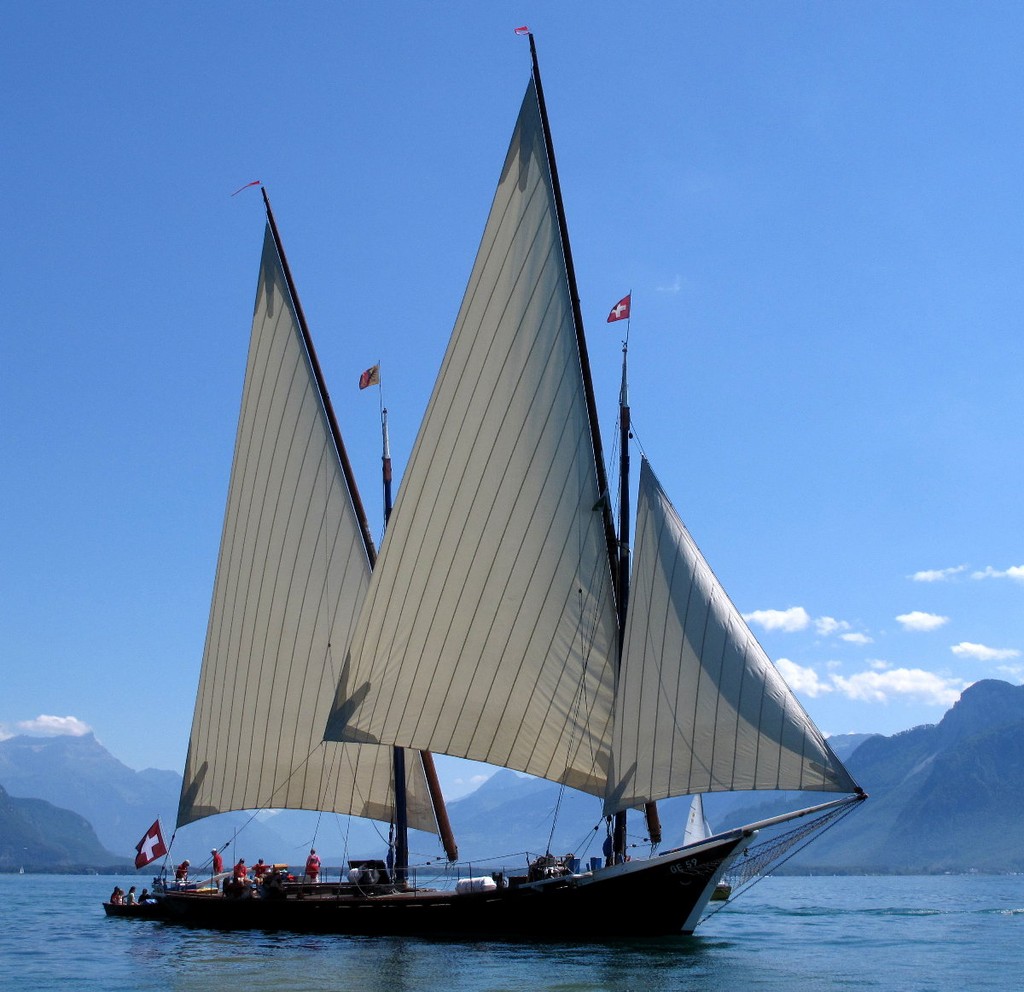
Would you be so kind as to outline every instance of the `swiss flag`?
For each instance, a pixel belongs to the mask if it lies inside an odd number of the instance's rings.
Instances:
[[[607,319],[609,323],[624,319],[629,319],[630,315],[631,297],[630,293],[617,303],[611,310]]]
[[[135,869],[140,869],[157,859],[167,854],[167,849],[162,836],[159,819],[157,819],[136,846],[137,855],[135,861]]]

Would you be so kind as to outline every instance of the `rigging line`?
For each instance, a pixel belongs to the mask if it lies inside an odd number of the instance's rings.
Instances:
[[[649,461],[651,461],[641,440],[634,420],[631,415],[630,430],[633,441],[643,457]]]
[[[735,896],[744,894],[795,856],[838,824],[862,805],[859,800],[851,799],[847,805],[826,813],[807,824],[798,826],[782,835],[769,839],[745,852],[744,857],[751,854],[755,865],[748,879],[739,883]],[[726,903],[708,910],[701,920],[703,922],[724,908]],[[773,849],[779,849],[782,853],[777,860],[767,857]],[[757,861],[767,859],[764,871],[757,868]],[[728,877],[731,868],[736,867],[735,862],[726,869],[724,876]]]

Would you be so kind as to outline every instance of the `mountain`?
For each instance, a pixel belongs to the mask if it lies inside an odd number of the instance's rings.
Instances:
[[[79,736],[34,737],[20,736],[0,741],[0,782],[11,796],[37,798],[80,815],[83,833],[98,837],[103,853],[86,862],[94,866],[110,864],[111,853],[134,860],[136,844],[153,821],[159,816],[169,842],[175,820],[182,779],[179,773],[151,769],[135,772],[109,753],[91,734]],[[387,849],[387,828],[364,820],[345,821],[305,811],[285,811],[270,813],[227,813],[201,820],[179,831],[171,851],[173,861],[187,857],[198,867],[208,859],[211,848],[226,848],[225,859],[243,856],[251,864],[261,856],[268,862],[302,864],[314,842],[326,864],[337,865],[348,857],[384,857]],[[413,831],[411,838],[424,860],[439,848],[436,839]],[[0,843],[8,835],[0,832]]]
[[[987,679],[968,688],[939,724],[914,728],[892,737],[874,737],[863,743],[851,758],[849,768],[871,797],[862,809],[804,853],[796,863],[806,868],[825,871],[851,868],[881,872],[1024,872],[1024,853],[1017,839],[1024,816],[1024,687]]]
[[[1015,841],[1024,818],[1024,687],[987,679],[969,687],[938,724],[919,727],[894,735],[848,735],[829,740],[871,798],[784,865],[789,872],[939,873],[975,870],[985,872],[1024,872],[1024,849]],[[451,805],[450,811],[461,849],[470,855],[489,839],[488,850],[541,852],[547,846],[550,817],[558,801],[558,786],[502,771],[475,793]],[[726,793],[705,796],[705,812],[715,831],[756,821],[802,805],[811,806],[830,798],[819,793]],[[561,802],[559,822],[583,830],[590,821],[597,831],[586,856],[599,854],[604,835],[596,800],[567,792]],[[688,804],[685,799],[659,802],[665,849],[680,843]],[[563,829],[553,834],[552,851],[573,850],[587,838],[565,834]],[[630,840],[642,846],[644,838],[634,835]],[[493,815],[501,823],[495,833]]]
[[[11,795],[38,798],[78,813],[92,824],[101,843],[110,850],[134,858],[135,844],[159,813],[176,807],[181,778],[171,772],[151,770],[136,772],[117,760],[90,734],[80,736],[37,737],[17,736],[0,742],[0,782]]]
[[[871,798],[784,866],[786,871],[910,873],[915,872],[1024,871],[1024,853],[1015,841],[1024,816],[1024,687],[988,679],[969,687],[938,724],[919,727],[891,736],[850,734],[830,741]],[[31,796],[74,811],[95,825],[98,844],[122,856],[132,856],[139,837],[159,813],[166,827],[174,822],[181,777],[174,772],[132,772],[89,735],[84,737],[14,738],[0,742],[0,781],[11,795]],[[526,854],[575,852],[584,859],[600,856],[606,830],[598,799],[503,769],[474,792],[448,805],[462,860],[479,861],[481,871],[526,864]],[[383,857],[387,846],[386,827],[366,821],[289,811],[259,814],[222,814],[182,828],[172,851],[173,859],[188,857],[201,866],[212,846],[220,847],[245,828],[227,855],[300,864],[314,841],[326,864],[336,865],[350,857]],[[705,812],[715,831],[764,819],[796,803],[810,806],[829,798],[821,794],[733,793],[705,796]],[[658,803],[666,850],[681,843],[690,799],[683,797]],[[410,844],[413,863],[438,862],[441,848],[435,837],[414,832]],[[0,819],[0,846],[17,847],[15,821]],[[647,846],[640,817],[631,817],[630,842],[641,849]],[[88,823],[67,828],[84,840],[92,834]],[[109,864],[109,851],[95,852],[93,864]],[[501,862],[481,862],[498,854]]]
[[[30,871],[60,869],[71,871],[87,867],[112,867],[126,864],[126,860],[104,849],[91,826],[82,816],[39,799],[21,799],[12,797],[0,785],[0,870],[24,867]]]

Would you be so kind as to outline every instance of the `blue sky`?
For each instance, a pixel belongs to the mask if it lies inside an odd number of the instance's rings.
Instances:
[[[1024,678],[1021,425],[1024,421],[1024,137],[1019,120],[1024,84],[1024,5],[992,2],[483,4],[41,3],[7,5],[0,75],[0,189],[3,193],[0,528],[0,734],[90,730],[127,765],[180,769],[185,755],[225,499],[263,228],[259,193],[229,194],[254,178],[266,183],[375,530],[379,532],[377,396],[356,390],[359,371],[380,360],[399,476],[458,307],[529,71],[528,45],[512,29],[527,23],[536,33],[608,449],[611,445],[621,333],[604,320],[611,305],[632,289],[631,398],[637,437],[713,568],[825,732],[891,732],[938,719],[965,686],[982,677]]]

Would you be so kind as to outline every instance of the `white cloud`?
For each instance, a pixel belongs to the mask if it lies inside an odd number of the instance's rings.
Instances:
[[[1022,654],[1018,649],[999,649],[969,642],[962,642],[956,645],[951,646],[951,651],[959,657],[971,658],[981,661],[1005,660],[1018,657]]]
[[[19,731],[24,733],[45,736],[57,736],[61,735],[82,736],[91,732],[92,728],[84,722],[73,716],[40,715],[36,719],[17,722],[16,726]]]
[[[879,659],[872,659],[867,662],[870,668],[876,671],[883,671],[888,670],[892,667],[889,662]]]
[[[761,625],[765,630],[781,630],[787,632],[792,632],[806,629],[811,622],[810,617],[806,610],[801,607],[793,607],[783,611],[777,610],[759,610],[743,615],[744,620]]]
[[[819,635],[824,636],[845,632],[850,630],[851,626],[848,622],[825,616],[815,619],[814,624]]]
[[[925,570],[914,573],[911,577],[912,580],[918,582],[937,582],[944,581],[965,570],[965,565],[936,570]]]
[[[1024,581],[1024,565],[1020,566],[1012,566],[1004,570],[998,570],[989,565],[983,570],[974,572],[971,577],[974,579],[997,578],[1008,578],[1020,581]]]
[[[913,631],[932,631],[944,625],[949,621],[949,617],[918,611],[912,612],[896,616],[896,620],[903,626],[904,630]]]
[[[908,697],[925,703],[950,707],[969,684],[960,680],[944,678],[936,674],[919,669],[898,668],[860,672],[848,678],[836,675],[831,676],[835,689],[851,700],[870,702],[887,703],[894,697]]]
[[[670,284],[660,285],[656,287],[656,291],[663,293],[677,294],[681,291],[682,285],[682,281],[681,276],[677,274],[674,279]]]
[[[840,634],[841,640],[850,643],[865,645],[873,643],[873,639],[867,634],[856,632]]]
[[[832,691],[832,687],[820,679],[816,671],[810,668],[799,665],[786,658],[780,658],[775,663],[778,670],[790,687],[795,691],[813,698]]]

